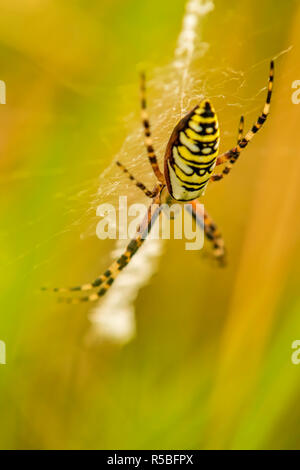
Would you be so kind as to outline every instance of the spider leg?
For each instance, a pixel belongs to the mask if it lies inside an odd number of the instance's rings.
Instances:
[[[233,165],[237,159],[239,157],[232,156],[229,160],[227,159],[225,160],[227,163],[222,172],[218,174],[214,174],[211,178],[211,181],[217,181],[221,179],[227,174],[231,171]],[[242,115],[239,122],[238,133],[237,142],[238,146],[242,139],[244,127],[244,118]],[[216,164],[217,165],[222,164],[219,162],[218,164],[218,158]]]
[[[242,116],[241,115],[238,129],[238,134],[237,141],[238,145],[242,139],[243,135],[244,127],[244,117]]]
[[[162,173],[159,168],[157,157],[154,150],[153,145],[150,128],[150,124],[147,110],[146,93],[145,74],[141,73],[140,89],[141,95],[141,116],[144,129],[145,139],[145,144],[148,156],[149,161],[156,176],[159,181],[163,183],[164,181],[164,177]]]
[[[149,233],[154,224],[155,221],[159,214],[161,209],[160,194],[158,194],[153,200],[149,207],[146,215],[139,227],[136,235],[128,244],[124,253],[112,263],[110,267],[100,276],[91,283],[68,288],[58,288],[50,289],[56,292],[63,293],[61,292],[86,291],[91,290],[97,287],[101,286],[100,290],[87,296],[76,298],[61,298],[58,300],[69,303],[75,303],[91,301],[95,301],[105,294],[120,272],[124,269],[141,246]],[[44,287],[43,290],[47,290]]]
[[[148,189],[146,187],[143,183],[137,180],[121,162],[117,161],[116,162],[117,166],[122,169],[123,172],[128,175],[129,179],[134,182],[137,187],[142,190],[147,197],[154,198],[157,193],[158,189],[157,185],[153,191],[151,191]]]
[[[201,228],[204,228],[204,233],[207,239],[212,242],[213,248],[213,255],[221,264],[225,264],[225,255],[226,253],[223,238],[217,226],[209,215],[206,210],[204,210],[203,217],[199,217],[199,210],[202,211],[202,205],[200,205],[198,200],[194,200],[189,203],[191,207],[191,214]],[[204,221],[204,226],[202,225]]]
[[[270,108],[270,104],[272,95],[274,76],[274,62],[271,60],[270,67],[268,83],[268,89],[267,96],[263,110],[256,122],[253,126],[246,134],[242,139],[243,119],[241,118],[239,130],[238,141],[237,145],[231,149],[221,155],[217,158],[216,165],[220,165],[224,163],[229,161],[229,164],[223,169],[222,173],[216,174],[211,177],[211,181],[218,181],[231,171],[232,166],[237,160],[241,152],[249,143],[253,138],[255,134],[259,131],[265,122],[269,114]]]

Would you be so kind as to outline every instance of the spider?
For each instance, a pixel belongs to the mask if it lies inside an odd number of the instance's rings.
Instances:
[[[208,183],[218,181],[228,175],[241,152],[249,143],[265,122],[269,113],[274,77],[274,62],[271,61],[269,74],[267,95],[263,110],[256,122],[248,132],[243,136],[244,126],[244,117],[240,118],[237,143],[233,148],[218,156],[218,151],[220,136],[218,121],[214,108],[208,99],[204,99],[179,121],[171,135],[165,151],[163,174],[159,167],[152,141],[146,102],[145,74],[141,74],[140,88],[141,94],[141,116],[144,129],[145,144],[149,161],[156,177],[157,181],[152,191],[139,181],[117,160],[117,165],[152,201],[142,222],[139,226],[135,237],[129,242],[124,253],[112,263],[106,271],[92,282],[78,286],[65,288],[52,288],[53,292],[80,292],[93,291],[87,295],[75,298],[69,297],[61,299],[69,303],[96,301],[106,293],[118,275],[127,265],[142,245],[160,212],[162,203],[166,201],[169,205],[173,200],[188,203],[189,210],[195,220],[199,222],[200,206],[198,199],[204,192]],[[203,214],[204,228],[204,235],[213,243],[213,253],[217,260],[223,260],[225,253],[224,242],[219,230],[205,209]],[[225,164],[222,172],[213,174],[214,167]]]

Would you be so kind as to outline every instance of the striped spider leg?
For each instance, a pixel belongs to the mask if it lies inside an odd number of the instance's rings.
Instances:
[[[211,178],[211,181],[218,181],[222,179],[225,175],[229,174],[233,165],[237,160],[241,152],[249,143],[253,138],[255,134],[259,131],[265,122],[269,114],[270,108],[270,104],[272,95],[274,76],[274,63],[275,62],[271,61],[268,82],[268,90],[266,99],[264,107],[262,112],[253,126],[247,133],[243,138],[242,136],[244,120],[242,116],[241,118],[239,128],[238,142],[236,146],[226,152],[222,154],[218,157],[216,162],[216,166],[227,163],[222,172],[214,174]]]
[[[224,259],[225,251],[223,239],[216,225],[205,210],[203,214],[203,222],[199,214],[198,209],[202,210],[197,198],[203,195],[209,182],[219,180],[229,173],[232,166],[238,158],[241,151],[245,148],[265,122],[269,113],[273,82],[274,65],[272,60],[270,67],[267,96],[263,111],[250,131],[243,137],[244,119],[240,119],[237,142],[236,146],[218,157],[220,133],[217,115],[212,104],[208,99],[204,99],[180,120],[172,132],[166,147],[164,162],[164,174],[160,170],[152,141],[146,103],[145,75],[141,74],[141,114],[145,137],[145,143],[149,161],[157,180],[155,187],[151,192],[142,182],[138,181],[122,163],[116,162],[118,166],[143,193],[152,200],[144,219],[138,228],[136,236],[131,240],[123,254],[113,262],[109,268],[92,282],[78,286],[66,288],[55,288],[50,290],[61,293],[93,291],[88,295],[76,298],[68,297],[61,299],[69,303],[77,303],[97,300],[105,294],[121,271],[125,268],[144,242],[161,210],[163,201],[170,203],[175,201],[188,203],[190,212],[196,221],[204,230],[205,235],[213,244],[214,255],[221,263]],[[215,166],[227,163],[222,173],[213,175]]]
[[[200,228],[204,230],[204,233],[207,239],[212,243],[213,249],[213,255],[220,265],[225,266],[225,258],[226,252],[223,238],[217,226],[205,209],[203,213],[203,207],[198,200],[194,200],[187,205],[187,209],[191,214],[194,219]]]
[[[221,234],[217,226],[209,215],[205,209],[203,214],[202,204],[198,200],[194,200],[186,204],[186,209],[191,215],[201,229],[204,230],[204,234],[209,241],[213,244],[213,255],[223,266],[225,261],[225,251],[224,242]],[[121,168],[124,173],[128,175],[129,179],[134,182],[137,187],[143,191],[145,195],[149,197],[153,197],[156,195],[155,192],[159,186],[157,185],[154,191],[150,191],[146,188],[144,184],[137,180],[121,163],[117,161],[116,164]],[[238,138],[242,138],[240,137],[242,130],[242,118],[239,128],[239,134]],[[166,199],[166,202],[172,203],[172,199],[169,195]],[[162,190],[164,187],[162,185]]]
[[[157,157],[154,150],[153,145],[150,128],[150,124],[147,110],[146,93],[146,85],[145,74],[141,73],[140,79],[141,79],[140,83],[141,103],[141,117],[144,129],[145,139],[144,140],[148,156],[149,161],[152,167],[153,171],[157,178],[159,182],[164,183],[165,179],[160,169],[158,164]]]
[[[241,116],[238,129],[237,144],[240,144],[241,141],[243,136],[244,128],[244,118],[245,117]]]
[[[142,245],[144,241],[147,237],[161,211],[161,200],[160,195],[162,185],[157,184],[156,195],[153,199],[142,222],[138,228],[136,236],[130,241],[122,255],[114,261],[106,271],[91,283],[85,284],[78,286],[63,288],[57,288],[49,289],[51,290],[58,293],[90,291],[96,288],[101,287],[98,291],[82,297],[63,297],[59,299],[61,301],[74,304],[82,302],[96,301],[105,294],[120,273],[128,264],[132,258]],[[43,290],[49,290],[45,288],[44,287]]]

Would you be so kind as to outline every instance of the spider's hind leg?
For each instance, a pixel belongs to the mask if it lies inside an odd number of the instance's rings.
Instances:
[[[220,266],[226,266],[226,251],[223,238],[220,231],[206,210],[204,210],[203,219],[198,217],[200,205],[198,201],[195,200],[190,203],[192,209],[191,212],[192,217],[196,220],[197,224],[204,229],[204,233],[207,239],[212,243],[213,249],[213,256],[218,262]]]

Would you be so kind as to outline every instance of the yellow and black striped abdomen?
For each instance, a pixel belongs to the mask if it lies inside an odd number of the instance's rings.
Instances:
[[[219,141],[219,129],[217,117],[213,108],[209,100],[203,100],[199,106],[197,106],[180,121],[174,129],[170,138],[165,154],[164,173],[169,193],[175,200],[182,201],[190,201],[199,197],[204,191],[213,171],[218,153]]]

